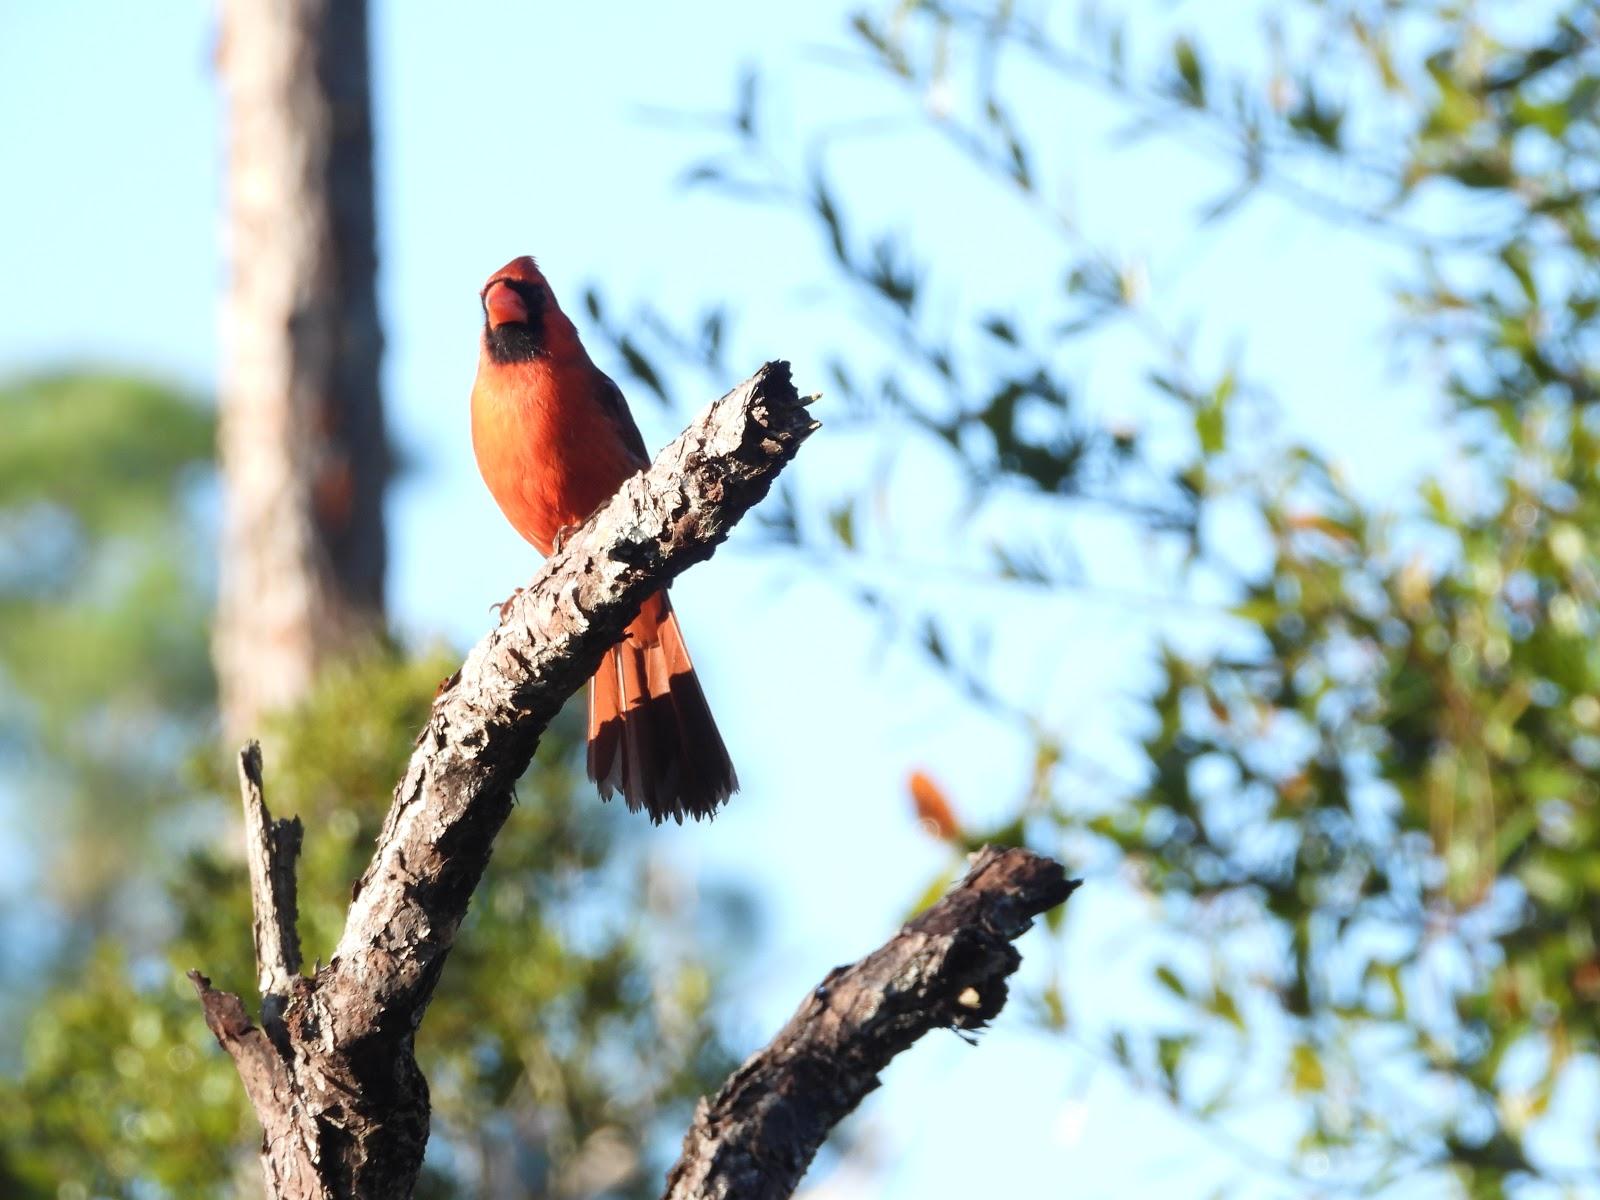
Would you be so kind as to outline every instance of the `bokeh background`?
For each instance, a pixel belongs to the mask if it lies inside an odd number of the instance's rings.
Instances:
[[[825,423],[773,498],[674,594],[745,789],[711,826],[653,828],[594,799],[571,722],[543,744],[418,1044],[437,1105],[427,1196],[650,1196],[699,1096],[771,1033],[826,970],[873,947],[988,841],[1031,844],[1086,878],[1064,915],[1027,935],[1012,1004],[977,1045],[935,1036],[902,1057],[807,1177],[808,1196],[1599,1196],[1600,654],[1600,367],[1600,22],[1594,4],[1353,0],[1229,3],[412,4],[376,1],[370,13],[382,403],[395,469],[384,493],[386,637],[329,663],[293,708],[262,718],[270,803],[307,823],[301,897],[307,956],[326,950],[433,687],[536,564],[478,482],[465,425],[484,277],[511,256],[533,252],[654,446],[767,357],[787,358]],[[214,4],[20,3],[0,7],[0,376],[0,1194],[73,1200],[257,1195],[254,1122],[181,974],[192,966],[249,995],[249,925],[229,763],[210,655],[223,516],[213,434],[226,345],[228,123]]]

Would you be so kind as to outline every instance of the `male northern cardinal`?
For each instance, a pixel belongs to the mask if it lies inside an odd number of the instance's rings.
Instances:
[[[472,440],[478,465],[492,495],[514,528],[547,557],[562,533],[581,524],[631,476],[649,465],[646,447],[618,386],[593,364],[533,258],[517,257],[490,277],[481,294],[485,320],[471,405]],[[631,810],[646,809],[653,820],[707,817],[738,788],[734,770],[693,668],[665,590],[649,597],[621,641],[607,653],[589,688],[588,773],[606,800],[619,789]]]

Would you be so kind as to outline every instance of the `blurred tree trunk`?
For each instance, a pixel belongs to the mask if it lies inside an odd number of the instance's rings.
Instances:
[[[219,69],[228,104],[227,223],[231,275],[223,311],[219,446],[226,498],[219,609],[213,645],[225,730],[234,737],[250,730],[262,713],[291,703],[305,693],[321,667],[375,634],[383,626],[386,547],[382,503],[389,467],[379,386],[380,333],[375,296],[376,253],[366,0],[223,0]]]

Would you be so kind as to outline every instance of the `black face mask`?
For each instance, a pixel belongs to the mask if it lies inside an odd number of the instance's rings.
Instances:
[[[544,342],[544,292],[542,288],[517,280],[496,281],[511,288],[523,302],[527,315],[526,321],[486,327],[486,344],[491,358],[498,363],[512,363],[529,361],[547,355],[547,349]]]

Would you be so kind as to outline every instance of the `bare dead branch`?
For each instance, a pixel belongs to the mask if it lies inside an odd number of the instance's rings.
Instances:
[[[667,1178],[666,1200],[776,1200],[791,1195],[830,1130],[879,1084],[878,1072],[928,1030],[944,1028],[967,1032],[983,1028],[1001,1009],[1007,996],[1007,978],[1022,961],[1011,941],[1031,926],[1033,918],[1065,901],[1076,887],[1058,863],[1025,850],[986,848],[977,856],[967,876],[939,902],[905,926],[883,946],[856,963],[830,972],[773,1040],[741,1066],[712,1101],[701,1100],[680,1158]]]
[[[303,830],[298,817],[274,821],[265,803],[260,745],[252,740],[239,753],[238,774],[244,807],[246,851],[252,896],[254,938],[260,991],[264,998],[285,999],[302,963],[297,927],[296,863],[301,847]]]
[[[787,363],[767,363],[750,379],[714,403],[640,475],[633,478],[554,555],[439,693],[402,779],[331,960],[310,979],[285,969],[287,943],[280,939],[270,975],[287,984],[281,1035],[252,1026],[238,998],[218,992],[197,972],[192,975],[213,1033],[234,1058],[265,1131],[262,1153],[270,1194],[274,1199],[395,1200],[412,1195],[428,1130],[427,1086],[413,1056],[413,1039],[496,837],[512,806],[512,784],[523,773],[548,722],[590,675],[650,594],[710,553],[758,500],[816,426],[790,381]],[[267,889],[257,891],[259,928],[262,896],[285,913],[269,874]]]
[[[213,990],[209,979],[195,969],[187,975],[196,988],[209,1029],[234,1060],[247,1096],[263,1126],[262,1158],[269,1200],[325,1200],[338,1194],[324,1188],[318,1150],[318,1130],[308,1111],[297,1100],[290,1062],[264,1030],[252,1024],[238,995]]]

